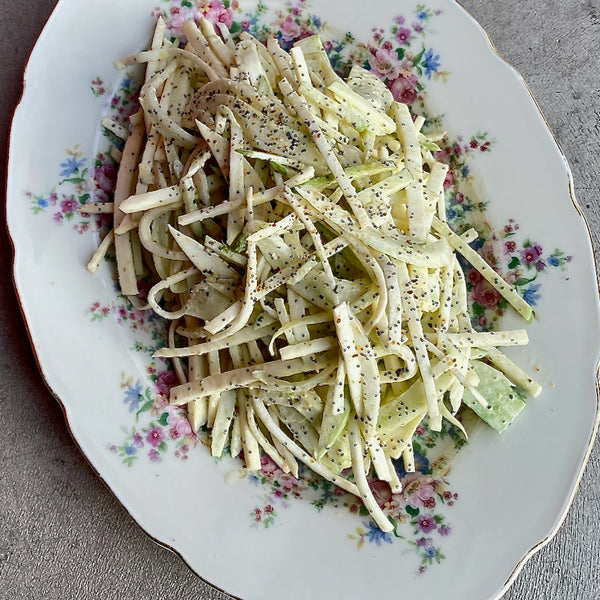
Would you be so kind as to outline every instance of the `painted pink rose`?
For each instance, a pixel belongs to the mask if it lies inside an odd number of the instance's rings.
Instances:
[[[390,86],[390,90],[395,100],[408,105],[414,104],[418,98],[418,91],[417,84],[418,80],[417,76],[413,74],[409,75],[402,75],[402,74],[394,80]]]
[[[184,23],[195,16],[192,11],[183,11],[179,9],[175,12],[171,11],[172,16],[169,22],[169,27],[173,30],[180,31]]]
[[[503,297],[484,279],[482,279],[473,286],[471,293],[473,300],[478,304],[486,308],[495,308]]]
[[[401,70],[401,65],[398,60],[395,52],[391,48],[382,46],[376,50],[374,54],[372,53],[369,60],[372,71],[383,79],[394,80],[399,77]]]
[[[443,184],[444,189],[448,189],[452,187],[454,183],[455,179],[455,174],[454,172],[451,168],[447,173],[446,177]]]
[[[278,466],[269,456],[263,455],[261,458],[261,471],[266,474],[272,474],[276,472],[279,468]]]
[[[287,473],[283,473],[278,479],[280,484],[285,491],[290,491],[296,488],[298,484],[298,480],[291,474]]]
[[[171,426],[169,430],[169,437],[172,439],[178,439],[187,435],[191,435],[192,431],[190,424],[187,418],[183,417],[175,416],[177,417],[172,416],[169,420]]]
[[[230,28],[233,22],[233,14],[230,8],[225,7],[219,0],[213,0],[209,1],[205,0],[198,5],[199,12],[212,23],[215,24],[221,23],[228,28]]]
[[[286,41],[292,41],[300,37],[302,30],[294,18],[289,14],[283,21],[279,23],[280,31],[282,39]]]
[[[98,189],[99,189],[105,192],[111,192],[113,189],[115,184],[117,173],[117,169],[114,163],[110,162],[106,162],[95,168],[93,177]]]
[[[408,475],[404,483],[403,495],[407,504],[414,508],[424,508],[430,499],[435,497],[435,480],[431,477],[418,474]]]
[[[174,371],[166,370],[159,373],[157,377],[156,386],[159,393],[166,395],[169,393],[171,388],[178,384],[177,376]]]
[[[496,265],[498,261],[498,255],[496,249],[496,243],[492,240],[490,240],[485,242],[479,250],[479,254],[483,257],[486,262],[492,266]]]

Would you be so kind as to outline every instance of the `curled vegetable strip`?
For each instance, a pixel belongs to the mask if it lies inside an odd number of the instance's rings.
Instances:
[[[137,289],[148,289],[148,308],[170,322],[168,347],[157,350],[155,357],[173,360],[180,383],[169,392],[172,405],[186,406],[192,428],[209,428],[211,455],[220,457],[228,446],[232,457],[243,453],[248,470],[261,469],[260,453],[268,455],[283,471],[298,475],[298,461],[351,494],[359,496],[377,525],[386,532],[393,528],[370,489],[372,479],[386,482],[393,494],[402,491],[397,460],[407,472],[415,471],[412,437],[422,422],[439,431],[444,420],[461,429],[458,413],[465,404],[501,432],[523,408],[522,391],[536,397],[542,388],[498,348],[527,344],[526,331],[474,332],[469,317],[467,280],[457,257],[460,253],[528,321],[533,309],[469,245],[478,235],[471,230],[457,236],[445,221],[444,181],[449,166],[435,160],[425,119],[396,101],[377,76],[355,65],[345,81],[333,71],[318,36],[304,38],[286,53],[274,39],[263,45],[246,32],[236,37],[204,20],[184,24],[185,46],[166,39],[165,23],[159,18],[150,49],[120,61],[119,66],[142,64],[147,70],[141,94],[142,111],[132,117],[130,130],[104,119],[103,126],[125,141],[113,204],[90,205],[89,212],[113,212],[114,224],[87,266],[93,273],[114,242],[121,289],[141,309],[145,301]],[[351,468],[354,483],[341,474]]]

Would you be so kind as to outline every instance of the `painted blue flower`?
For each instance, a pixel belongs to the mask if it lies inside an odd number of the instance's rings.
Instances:
[[[79,161],[76,157],[72,156],[65,161],[60,164],[61,169],[60,176],[63,177],[69,177],[78,172],[81,167],[85,164],[86,160],[87,159],[83,158]]]
[[[136,384],[128,387],[125,392],[124,403],[129,405],[129,412],[133,412],[139,408],[140,403],[142,396],[142,384],[138,381]]]
[[[427,558],[431,559],[435,558],[436,552],[435,548],[433,547],[429,547],[425,549],[425,554]]]
[[[417,18],[420,20],[426,20],[428,17],[428,15],[426,11],[419,11],[421,12],[417,13]]]
[[[430,47],[425,53],[423,57],[423,66],[425,70],[425,74],[430,80],[432,73],[437,72],[440,66],[440,55],[435,55]]]
[[[125,454],[129,456],[132,456],[136,454],[137,452],[137,448],[131,444],[124,449]]]
[[[447,208],[446,211],[446,215],[448,220],[453,221],[457,216],[457,212],[455,209],[451,208]]]
[[[548,257],[548,264],[555,267],[558,266],[559,266],[560,262],[559,258],[557,256],[553,255],[552,255]]]
[[[539,292],[540,288],[540,284],[531,284],[525,291],[523,295],[523,299],[532,306],[535,306],[541,298],[541,294]]]
[[[48,205],[48,201],[44,198],[38,198],[37,201],[37,206],[41,208],[46,208]]]
[[[322,19],[315,15],[312,16],[312,21],[316,29],[321,29],[322,23]]]
[[[461,173],[463,178],[467,178],[469,176],[470,172],[470,171],[469,167],[465,165],[462,169]]]
[[[372,522],[367,523],[363,523],[368,527],[367,535],[369,542],[375,542],[379,547],[383,541],[391,545],[392,539],[390,533],[382,531],[379,527]]]
[[[422,453],[415,449],[414,453],[415,471],[422,474],[427,474],[431,472],[429,459],[427,457],[424,453]],[[408,474],[404,467],[404,461],[401,459],[397,460],[394,460],[393,463],[399,477],[402,478]]]

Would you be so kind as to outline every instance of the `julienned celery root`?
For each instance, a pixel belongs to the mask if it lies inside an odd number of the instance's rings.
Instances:
[[[424,418],[432,430],[440,430],[443,418],[462,428],[455,416],[464,399],[485,420],[501,431],[518,413],[524,403],[515,401],[514,385],[535,396],[541,388],[498,348],[528,343],[525,330],[475,333],[469,319],[465,281],[456,253],[462,254],[526,320],[532,308],[468,246],[475,233],[458,236],[446,224],[443,183],[448,167],[434,159],[435,139],[421,131],[424,119],[414,117],[373,74],[355,65],[345,81],[334,72],[317,36],[299,40],[288,54],[272,39],[264,46],[246,33],[236,43],[206,21],[185,23],[186,42],[167,38],[163,21],[159,19],[150,49],[119,61],[118,66],[146,64],[146,76],[130,132],[105,119],[104,126],[126,138],[114,207],[114,227],[88,266],[94,272],[111,243],[115,243],[120,283],[125,294],[136,295],[140,279],[151,283],[146,307],[172,322],[168,345],[154,356],[172,360],[181,383],[171,390],[171,403],[187,406],[192,428],[211,430],[211,451],[217,457],[228,447],[233,455],[242,454],[248,470],[261,469],[260,453],[265,453],[285,471],[298,475],[298,460],[344,489],[361,497],[377,525],[386,532],[393,528],[368,486],[371,477],[386,481],[395,493],[402,490],[393,461],[403,459],[406,471],[414,469],[411,438]]]

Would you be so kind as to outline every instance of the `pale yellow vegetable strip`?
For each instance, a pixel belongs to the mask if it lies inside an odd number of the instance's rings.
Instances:
[[[79,212],[85,214],[110,214],[114,212],[114,207],[112,202],[89,202],[79,207]]]
[[[132,213],[146,211],[155,208],[168,206],[174,208],[181,205],[182,201],[181,184],[178,183],[171,186],[159,189],[141,194],[129,196],[122,202],[121,209],[124,213]]]
[[[402,493],[403,488],[402,483],[398,476],[396,469],[389,454],[386,454],[386,458],[388,463],[389,473],[390,471],[391,477],[389,483],[392,494],[398,494]]]
[[[446,207],[444,190],[443,185],[449,168],[446,164],[435,162],[429,176],[426,187],[426,193],[431,202],[434,204],[438,217],[444,221],[446,218]]]
[[[176,357],[172,362],[174,370],[180,383],[186,383],[187,379],[186,375],[180,360]],[[175,334],[177,326],[177,320],[172,320],[169,325],[167,342],[169,347],[173,347],[175,343]]]
[[[110,149],[109,154],[112,159],[119,165],[122,159],[122,151],[117,148],[116,146],[112,146]]]
[[[143,246],[151,253],[160,257],[172,260],[184,261],[188,258],[185,253],[176,249],[170,248],[163,246],[153,239],[151,228],[154,220],[159,216],[171,211],[171,208],[158,207],[144,212],[139,222],[138,231],[140,240]]]
[[[380,135],[391,134],[396,131],[396,124],[393,118],[355,91],[343,79],[339,78],[330,83],[327,89],[334,94],[340,103],[350,106],[360,111],[361,115],[370,122],[371,125],[367,131]]]
[[[446,338],[454,344],[457,348],[474,347],[485,348],[489,347],[510,346],[518,346],[527,345],[529,341],[527,331],[523,329],[517,330],[505,330],[499,331],[454,333],[450,332],[446,333]]]
[[[148,133],[147,140],[143,155],[139,165],[139,182],[149,185],[155,184],[155,178],[153,170],[153,165],[159,141],[160,135],[155,125],[151,125]]]
[[[295,87],[297,87],[297,82],[293,67],[292,61],[288,53],[282,50],[275,38],[269,38],[267,42],[266,46],[269,53],[282,78],[286,79],[291,84]]]
[[[229,436],[229,432],[234,415],[236,400],[236,390],[224,390],[221,394],[212,429],[211,450],[212,456],[217,457],[221,456],[225,445]]]
[[[244,296],[240,303],[240,310],[233,320],[229,323],[227,329],[220,329],[214,332],[214,339],[218,339],[225,338],[235,333],[241,329],[246,325],[252,314],[256,300],[254,294],[257,284],[257,249],[254,243],[248,241],[248,260],[246,272],[246,283],[244,292]]]
[[[212,429],[221,395],[219,392],[208,396],[207,407],[207,423]],[[208,375],[213,376],[221,373],[219,350],[207,352]]]
[[[352,461],[352,470],[359,493],[357,494],[362,500],[372,518],[382,531],[387,532],[392,531],[394,527],[377,503],[374,497],[371,489],[368,483],[363,453],[363,447],[358,425],[353,419],[349,424],[350,442],[350,446]]]
[[[237,280],[238,276],[237,272],[215,253],[196,240],[184,234],[170,225],[167,225],[168,229],[186,257],[194,264],[199,271],[206,275],[214,275],[221,278]]]
[[[429,224],[431,216],[426,209],[423,191],[423,175],[420,145],[414,124],[408,108],[405,104],[394,102],[390,110],[396,122],[397,132],[403,148],[406,166],[413,178],[406,191],[408,206],[409,234],[419,241],[425,241],[429,232]]]
[[[513,361],[500,351],[493,347],[487,347],[486,352],[487,356],[493,365],[506,375],[506,377],[533,397],[537,397],[541,392],[542,389],[539,383],[535,381]]]
[[[443,237],[489,282],[526,321],[531,320],[533,313],[532,307],[491,267],[482,258],[478,253],[461,239],[458,235],[454,233],[446,223],[434,217],[432,225],[439,235]]]
[[[279,235],[285,231],[291,229],[298,221],[296,214],[291,213],[282,219],[276,222],[266,224],[261,228],[256,230],[248,236],[247,241],[255,243],[271,237],[275,235]]]
[[[244,459],[246,468],[250,471],[257,471],[261,469],[259,445],[248,423],[248,411],[252,411],[252,407],[249,399],[248,390],[242,389],[236,389],[238,411],[237,416],[239,421],[241,442],[244,453]],[[248,365],[248,361],[244,358],[241,346],[233,346],[228,349],[235,369],[243,368]]]
[[[441,427],[441,416],[439,410],[437,393],[425,340],[421,319],[421,312],[414,297],[407,266],[403,263],[397,263],[399,278],[402,287],[402,293],[403,309],[412,341],[416,359],[423,381],[431,427],[432,431],[439,431]]]
[[[206,398],[202,398],[188,403],[187,408],[190,422],[192,429],[196,432],[207,423],[208,413],[208,404]],[[200,380],[206,375],[205,370],[205,363],[202,357],[195,356],[190,358],[188,362],[189,368],[188,377],[190,381],[195,381]]]
[[[387,329],[388,337],[388,342],[394,351],[396,346],[401,346],[405,343],[403,341],[402,324],[403,320],[402,309],[402,299],[398,275],[398,271],[394,263],[389,260],[385,260],[381,266],[385,276],[387,293],[388,298],[387,305],[387,317],[388,325]]]
[[[299,471],[298,462],[292,453],[282,444],[280,440],[272,436],[273,445],[284,459],[285,461],[283,470],[287,472],[288,470],[295,478],[299,478]],[[277,421],[273,420],[277,423]]]
[[[217,34],[211,22],[206,18],[202,17],[199,21],[200,30],[208,42],[212,50],[224,66],[226,68],[230,67],[233,63],[234,59],[232,50],[227,45]]]
[[[335,415],[340,415],[344,413],[345,409],[345,393],[346,371],[344,359],[341,355],[338,360],[335,383],[332,386],[332,395],[331,399],[332,403],[332,413]]]
[[[150,47],[151,50],[156,50],[161,48],[165,42],[166,24],[162,16],[159,16],[154,30]],[[146,65],[145,83],[149,81],[155,74],[158,69],[162,64],[162,62],[152,61]]]
[[[227,116],[230,126],[230,148],[229,171],[229,201],[234,203],[237,202],[243,203],[246,196],[244,186],[244,159],[237,151],[243,148],[244,142],[243,132],[232,111],[227,107],[221,107],[223,111]],[[231,245],[242,231],[244,224],[241,208],[228,212],[226,243]]]
[[[242,301],[236,301],[227,309],[215,317],[204,325],[205,330],[211,334],[214,335],[223,329],[233,321],[239,313],[242,307]]]
[[[145,135],[145,127],[142,114],[137,112],[131,119],[132,129],[127,139],[123,153],[123,158],[118,172],[114,195],[114,206],[113,227],[117,229],[124,217],[124,213],[121,209],[121,204],[130,194],[135,183],[134,176],[143,146]],[[138,291],[137,281],[133,259],[130,232],[115,236],[114,242],[117,261],[117,268],[120,287],[123,294],[130,296],[137,295]]]
[[[332,337],[326,337],[322,338],[317,338],[305,342],[301,342],[285,347],[280,350],[280,355],[282,360],[290,360],[294,358],[300,358],[312,354],[336,348],[338,344],[336,338]]]
[[[185,315],[186,310],[185,305],[176,311],[168,311],[160,307],[156,298],[172,285],[198,274],[198,270],[194,267],[189,268],[160,281],[151,288],[148,294],[148,303],[155,312],[162,317],[170,320],[179,318]]]
[[[258,380],[254,372],[259,370],[263,373],[277,377],[285,377],[306,372],[306,367],[302,359],[294,359],[290,361],[275,361],[234,370],[207,377],[202,382],[193,382],[172,388],[170,396],[171,404],[180,405],[198,397],[207,396],[217,392],[249,386]],[[312,370],[319,371],[328,366],[330,360],[319,358],[312,366]]]
[[[412,440],[407,440],[406,444],[402,453],[404,464],[405,471],[408,473],[414,473],[416,470],[415,465],[414,452],[413,447]]]
[[[268,348],[272,356],[274,353],[274,344],[278,337],[290,330],[292,330],[299,325],[307,326],[312,325],[325,323],[331,321],[331,313],[325,312],[312,315],[308,315],[296,320],[290,320],[281,326],[272,336]]]
[[[101,126],[109,131],[122,140],[126,141],[129,135],[127,128],[121,125],[108,117],[104,117],[101,121]]]
[[[182,33],[187,37],[188,42],[195,52],[211,69],[215,76],[213,80],[221,77],[225,78],[229,75],[226,67],[217,55],[211,48],[208,42],[191,18],[185,22],[182,27]]]
[[[350,321],[350,314],[346,303],[342,303],[334,308],[333,313],[338,342],[340,347],[341,355],[344,359],[345,367],[349,390],[356,414],[360,417],[364,412],[364,406],[362,394],[361,379],[361,366],[358,357],[358,350]]]
[[[270,458],[281,468],[284,473],[290,473],[290,465],[286,459],[280,453],[276,446],[271,443],[259,428],[256,422],[254,410],[252,405],[246,406],[246,418],[249,429],[259,445]],[[253,398],[256,393],[254,390],[249,390],[250,398],[251,398],[250,402],[253,402]]]
[[[241,453],[243,448],[242,447],[241,432],[240,421],[237,412],[233,416],[232,426],[231,427],[230,450],[230,454],[232,458],[238,457]]]
[[[445,266],[440,269],[441,288],[440,293],[440,308],[437,319],[437,330],[440,332],[446,332],[450,326],[453,297],[454,271],[450,266]]]
[[[92,274],[96,273],[109,248],[114,242],[114,230],[111,229],[105,236],[92,256],[90,260],[87,265],[87,270]]]
[[[250,326],[245,327],[231,336],[218,339],[211,338],[205,342],[192,346],[172,348],[162,348],[156,351],[153,356],[157,358],[161,358],[182,357],[207,354],[234,346],[245,344],[251,341],[266,338],[272,335],[276,327],[272,324],[257,328]]]
[[[257,395],[252,398],[254,408],[257,415],[274,439],[276,439],[286,448],[299,460],[304,463],[313,471],[339,487],[357,496],[360,496],[357,486],[340,476],[331,471],[325,466],[312,457],[285,434],[274,420],[262,401]]]

